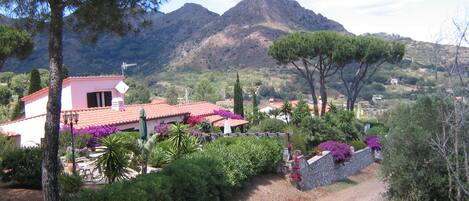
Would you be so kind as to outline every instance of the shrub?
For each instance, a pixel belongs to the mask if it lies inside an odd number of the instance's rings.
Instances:
[[[96,161],[96,168],[102,172],[107,179],[110,184],[116,181],[122,180],[127,178],[127,174],[128,172],[127,168],[129,164],[128,160],[128,156],[129,150],[126,149],[126,145],[124,141],[119,136],[113,135],[108,137],[102,138],[100,141],[105,148],[101,151],[102,155],[100,155]]]
[[[336,163],[337,162],[338,163],[343,162],[349,159],[352,155],[352,153],[349,145],[335,141],[328,141],[321,143],[319,146],[320,149],[324,151],[330,151]]]
[[[250,129],[250,132],[283,132],[287,125],[286,123],[282,121],[277,119],[268,118],[261,121],[260,121],[259,125],[255,126]]]
[[[354,149],[356,151],[363,149],[365,149],[367,147],[367,143],[366,145],[363,141],[357,140],[353,140],[355,141],[352,141],[349,143]]]
[[[0,163],[1,163],[3,159],[8,153],[13,151],[19,148],[16,146],[15,141],[11,138],[7,137],[4,135],[0,133]]]
[[[159,134],[162,138],[166,138],[165,137],[169,136],[169,133],[171,125],[166,123],[161,123],[156,126],[155,127],[155,133]]]
[[[67,131],[61,132],[59,138],[59,153],[60,155],[64,155],[66,153],[67,149],[67,147],[71,146],[71,134],[69,130]],[[75,149],[82,149],[87,147],[88,142],[91,138],[91,135],[87,134],[75,133],[76,131],[74,133],[74,145]]]
[[[73,197],[73,200],[87,201],[124,200],[128,201],[171,200],[194,200],[198,201],[213,200],[227,200],[232,192],[236,190],[250,177],[262,172],[276,169],[282,157],[282,148],[277,140],[269,139],[246,138],[221,138],[212,143],[208,144],[203,151],[192,154],[185,158],[179,159],[173,162],[164,168],[162,172],[141,175],[134,179],[127,181],[110,184],[97,191],[86,190]]]
[[[292,115],[291,122],[296,125],[299,125],[301,122],[305,117],[309,117],[311,116],[310,109],[306,101],[302,100],[300,100],[297,105],[295,109],[293,110]]]
[[[220,110],[213,110],[214,114],[221,116],[225,118],[236,119],[244,119],[241,115],[237,114],[235,114],[232,112],[228,110],[222,109],[218,109]]]
[[[327,123],[324,119],[315,117],[307,117],[302,120],[300,127],[301,131],[307,135],[307,139],[308,149],[317,146],[322,142],[327,140],[331,140],[344,141],[346,138],[343,132],[338,129],[330,124]]]
[[[16,149],[12,151],[7,153],[4,158],[0,165],[0,172],[2,181],[7,182],[12,182],[22,187],[38,189],[42,188],[41,187],[41,173],[42,151],[40,148],[22,148],[20,149]]]
[[[80,176],[72,174],[73,175],[64,174],[60,174],[58,180],[59,178],[59,189],[61,200],[66,200],[70,199],[71,194],[78,193],[80,190],[83,184],[83,180]]]

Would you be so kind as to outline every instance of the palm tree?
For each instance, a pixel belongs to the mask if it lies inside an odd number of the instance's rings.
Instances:
[[[291,103],[287,100],[285,100],[280,110],[281,110],[281,112],[285,117],[288,124],[289,122],[289,117],[291,116],[292,112],[292,107]]]
[[[188,126],[181,123],[176,123],[171,127],[170,132],[170,137],[168,140],[171,142],[171,146],[167,152],[166,161],[168,162],[179,158],[183,155],[185,154],[194,152],[198,147],[199,142],[197,137],[191,136]]]
[[[274,117],[276,119],[281,113],[281,111],[279,109],[275,108],[276,109],[273,109],[269,111],[269,115]]]

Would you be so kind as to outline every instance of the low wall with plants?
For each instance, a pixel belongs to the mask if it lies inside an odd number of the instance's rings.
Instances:
[[[297,182],[299,188],[303,190],[307,190],[315,188],[320,186],[329,185],[346,178],[355,174],[360,170],[365,168],[374,162],[374,153],[371,148],[366,148],[361,150],[354,152],[349,160],[343,162],[337,163],[333,156],[331,152],[327,151],[321,152],[324,153],[320,156],[315,156],[311,159],[307,160],[300,158],[300,167],[298,171],[301,176],[301,181]]]

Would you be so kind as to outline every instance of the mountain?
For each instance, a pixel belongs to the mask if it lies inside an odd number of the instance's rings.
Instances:
[[[81,40],[80,35],[67,28],[64,33],[64,62],[69,68],[72,74],[100,74],[119,73],[121,62],[136,63],[139,65],[127,72],[137,77],[150,77],[164,70],[193,71],[214,70],[223,71],[233,69],[269,69],[276,64],[265,52],[274,39],[291,32],[304,31],[331,30],[348,33],[342,25],[310,10],[301,7],[299,3],[293,0],[244,0],[221,15],[216,14],[197,4],[189,3],[177,10],[166,14],[157,12],[147,14],[146,18],[150,19],[152,23],[138,34],[130,34],[125,37],[121,38],[110,35],[103,36],[95,44],[85,43]],[[10,60],[3,69],[18,72],[25,72],[37,67],[48,67],[48,61],[47,42],[48,38],[46,33],[40,33],[35,36],[36,46],[32,55],[24,61]],[[407,46],[407,58],[421,66],[428,66],[433,56],[434,44],[416,41],[406,38],[383,34],[375,34],[375,36],[402,42]],[[441,45],[439,54],[443,60],[442,65],[450,63],[454,50],[453,46]],[[469,58],[469,48],[462,48],[462,61],[468,63],[464,58]],[[0,15],[0,23],[7,23],[12,20]]]
[[[244,67],[267,67],[275,63],[266,54],[266,48],[278,37],[293,31],[335,30],[342,32],[346,32],[343,26],[335,22],[302,7],[295,0],[243,0],[237,5],[220,16],[199,5],[190,3],[168,14],[158,13],[149,14],[152,20],[150,27],[144,29],[137,35],[131,35],[121,38],[110,36],[104,36],[95,44],[82,43],[80,36],[67,29],[64,34],[64,62],[70,69],[72,74],[90,74],[113,73],[119,72],[120,62],[138,63],[139,67],[133,73],[147,75],[158,71],[165,67],[172,68],[220,69]],[[47,34],[41,33],[35,36],[36,46],[34,52],[28,59],[21,61],[10,60],[4,69],[23,73],[35,67],[47,67]]]

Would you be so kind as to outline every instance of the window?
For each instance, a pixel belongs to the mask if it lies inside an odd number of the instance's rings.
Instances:
[[[88,108],[99,107],[111,106],[112,102],[112,94],[110,91],[107,91],[103,92],[97,92],[87,93],[87,102]]]

